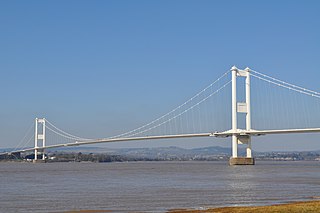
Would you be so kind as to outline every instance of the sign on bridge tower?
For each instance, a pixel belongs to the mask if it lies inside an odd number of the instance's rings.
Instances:
[[[39,119],[40,118],[36,118],[35,121],[35,140],[34,162],[40,161],[38,159],[38,153],[39,149],[37,148],[42,148],[37,145],[39,145],[39,141],[42,141],[42,147],[45,147],[46,137],[45,128],[46,130],[46,123],[45,118]],[[42,161],[46,160],[45,159],[45,151],[46,150],[42,149]]]
[[[254,159],[252,158],[251,143],[251,135],[243,135],[239,134],[237,115],[239,113],[246,113],[246,130],[249,131],[251,130],[251,97],[250,86],[251,88],[250,81],[250,69],[246,68],[245,70],[240,70],[234,66],[231,68],[232,74],[232,156],[230,159],[230,165],[254,165]],[[246,99],[245,97],[246,102],[237,102],[237,77],[245,77],[245,93]],[[247,144],[246,157],[238,157],[238,144]]]

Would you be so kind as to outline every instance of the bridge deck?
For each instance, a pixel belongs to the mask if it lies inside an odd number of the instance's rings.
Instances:
[[[183,138],[206,137],[228,137],[234,134],[241,135],[245,135],[256,136],[272,134],[281,134],[304,133],[315,133],[320,132],[320,128],[309,128],[307,129],[295,129],[273,130],[249,130],[251,131],[243,130],[239,130],[235,132],[231,131],[232,130],[222,132],[208,133],[186,134],[173,135],[151,136],[140,137],[120,138],[109,138],[93,140],[81,141],[77,141],[73,143],[61,144],[35,148],[31,148],[19,150],[8,152],[0,153],[0,155],[4,155],[13,153],[22,152],[34,151],[35,149],[40,150],[56,148],[74,146],[87,145],[91,144],[108,143],[121,142],[132,141],[145,140],[166,139]]]

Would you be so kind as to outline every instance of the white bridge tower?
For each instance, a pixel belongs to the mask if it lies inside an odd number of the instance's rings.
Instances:
[[[240,135],[239,133],[237,115],[239,113],[246,113],[246,130],[251,132],[251,95],[250,86],[251,88],[250,81],[250,69],[248,68],[241,70],[234,66],[231,68],[232,74],[232,131],[232,156],[229,161],[230,165],[254,165],[254,158],[252,158],[251,143],[251,135]],[[245,77],[245,102],[237,102],[237,77]],[[246,157],[238,157],[238,144],[247,144]]]
[[[42,151],[42,161],[45,161],[45,149],[42,148],[38,146],[40,141],[42,140],[42,147],[45,147],[46,145],[46,131],[45,133],[46,127],[46,123],[45,118],[39,119],[40,118],[36,118],[35,121],[35,140],[34,162],[38,162],[38,155],[39,147]]]

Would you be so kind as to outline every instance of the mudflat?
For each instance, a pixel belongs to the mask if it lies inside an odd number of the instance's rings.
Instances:
[[[282,204],[266,206],[261,206],[239,207],[229,207],[215,208],[202,210],[180,209],[171,210],[168,212],[173,213],[200,213],[204,212],[209,213],[213,212],[216,213],[277,213],[275,212],[280,213],[278,212],[285,213],[316,213],[320,212],[320,200],[316,200],[318,201],[295,202],[286,204]]]

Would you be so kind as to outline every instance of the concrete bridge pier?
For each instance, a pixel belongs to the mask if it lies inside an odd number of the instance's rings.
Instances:
[[[254,165],[255,163],[255,162],[254,158],[243,157],[239,157],[235,158],[231,157],[229,161],[229,165],[233,166],[234,165]]]

